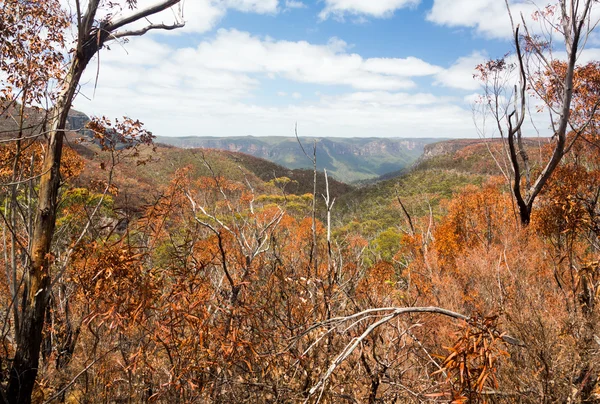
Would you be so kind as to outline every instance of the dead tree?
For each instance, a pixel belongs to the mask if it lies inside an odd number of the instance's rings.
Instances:
[[[534,35],[521,15],[521,23],[515,26],[509,5],[507,0],[506,4],[513,28],[513,35],[516,51],[516,70],[519,78],[513,95],[504,100],[508,105],[500,106],[503,101],[496,92],[506,90],[496,85],[486,87],[485,95],[501,136],[508,141],[508,158],[512,172],[512,192],[518,207],[520,222],[524,227],[530,223],[534,202],[563,158],[570,150],[573,144],[589,124],[593,117],[586,123],[575,124],[571,118],[571,106],[573,98],[574,78],[578,58],[590,34],[598,22],[591,20],[595,0],[576,1],[558,0],[554,7],[536,12],[536,18],[548,32],[558,32],[564,41],[557,49],[551,35]],[[549,113],[553,132],[552,141],[553,147],[551,155],[543,164],[543,169],[535,177],[532,169],[523,136],[523,125],[528,114],[527,102],[529,97],[528,89],[532,89],[545,104]],[[507,69],[511,66],[503,58],[477,67],[484,82],[492,77],[497,77],[498,71]],[[546,76],[555,84],[558,96],[549,101],[544,85],[540,86],[540,78]],[[563,61],[553,56],[555,51],[560,51],[564,47],[567,59]],[[566,64],[564,74],[557,71],[555,64],[559,61]],[[571,131],[575,136],[568,136]]]

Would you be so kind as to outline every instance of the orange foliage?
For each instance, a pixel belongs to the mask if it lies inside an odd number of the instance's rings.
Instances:
[[[19,148],[13,143],[0,145],[0,181],[3,183],[10,183],[13,176],[19,181],[25,181],[30,178],[34,181],[41,173],[44,149],[41,143],[34,141],[29,144]],[[64,180],[71,179],[80,175],[84,167],[84,162],[80,155],[70,148],[65,148],[61,165],[61,175]],[[19,157],[16,162],[17,152]]]
[[[502,224],[514,222],[514,219],[510,197],[502,191],[499,180],[492,180],[482,187],[468,186],[448,204],[448,212],[437,228],[434,236],[436,248],[439,254],[440,264],[452,267],[456,257],[466,250],[479,246],[490,246],[501,241],[505,235],[502,229]]]

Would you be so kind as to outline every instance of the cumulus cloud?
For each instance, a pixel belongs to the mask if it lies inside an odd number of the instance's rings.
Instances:
[[[436,75],[435,84],[456,89],[474,91],[478,90],[482,87],[479,82],[473,76],[476,72],[475,70],[476,66],[486,61],[488,56],[481,52],[473,52],[471,55],[459,58],[450,68],[444,70]]]
[[[186,26],[182,29],[186,32],[197,33],[203,33],[212,30],[221,20],[226,15],[226,8],[217,5],[213,2],[209,0],[197,0],[192,2],[188,1],[185,2],[183,10],[183,16]],[[164,18],[168,16],[169,11],[166,11],[153,18]],[[173,33],[177,33],[177,31],[173,31]]]
[[[294,121],[299,122],[302,135],[329,136],[392,136],[463,137],[476,135],[469,104],[474,101],[480,88],[473,76],[475,66],[487,59],[484,52],[475,52],[460,58],[446,69],[412,56],[399,58],[365,57],[353,51],[352,45],[335,36],[324,43],[279,40],[232,29],[222,29],[203,37],[193,46],[175,49],[157,35],[134,38],[127,44],[111,43],[111,50],[101,50],[98,88],[94,91],[97,63],[91,63],[82,81],[82,94],[74,105],[87,113],[114,116],[128,115],[143,120],[157,135],[292,135]],[[186,4],[186,19],[193,32],[205,32],[213,28],[229,9],[266,14],[278,12],[278,6],[285,10],[293,0],[278,2],[274,0],[188,0]],[[330,14],[374,17],[387,15],[383,8],[390,10],[418,3],[414,1],[382,1],[372,6],[363,1],[350,2],[325,0],[325,7],[331,7]],[[461,16],[446,16],[440,24],[471,27],[482,33],[479,17],[469,14]],[[416,77],[421,84],[429,79],[435,93],[447,94],[449,88],[460,90],[455,97],[433,94],[417,86]],[[588,49],[581,55],[581,61],[598,58],[600,49]],[[488,36],[502,36],[501,31],[490,28]],[[278,96],[271,99],[260,99],[264,93]],[[333,12],[344,3],[345,11]],[[156,21],[168,20],[167,13]]]
[[[135,38],[123,48],[117,47],[102,51],[98,86],[94,93],[97,64],[91,63],[82,80],[81,96],[75,101],[75,107],[87,113],[114,117],[126,115],[141,119],[157,135],[177,136],[190,135],[292,135],[293,123],[298,121],[303,135],[337,136],[475,136],[470,111],[459,98],[455,99],[422,92],[412,93],[403,90],[410,76],[424,74],[421,67],[417,73],[411,67],[427,66],[433,78],[440,69],[413,58],[397,59],[367,59],[343,50],[348,48],[340,39],[321,45],[299,42],[277,41],[267,38],[258,38],[242,32],[223,30],[194,48],[171,49],[150,38]],[[255,96],[270,74],[284,85],[288,81],[323,85],[317,97],[302,97],[302,103],[257,103]],[[299,90],[295,93],[280,91],[276,95],[298,100],[304,94]],[[345,87],[345,93],[335,94]],[[328,88],[332,88],[334,94],[328,94]]]
[[[405,77],[428,76],[440,73],[443,69],[438,66],[432,65],[420,59],[413,57],[406,58],[371,58],[366,60],[364,64],[365,70],[375,73],[390,75],[405,76]]]
[[[591,48],[586,48],[580,51],[577,59],[577,63],[581,65],[586,64],[590,62],[600,60],[600,48],[594,47],[589,47]],[[563,50],[558,52],[554,52],[552,55],[552,58],[567,61],[567,54]]]
[[[148,86],[134,91],[124,88],[112,89],[100,87],[93,102],[82,99],[75,105],[87,112],[101,111],[110,116],[121,116],[125,113],[140,119],[157,135],[176,136],[199,135],[229,136],[250,135],[266,135],[293,136],[293,127],[295,122],[299,123],[300,134],[304,136],[335,136],[350,137],[354,136],[409,137],[467,137],[476,135],[470,110],[426,94],[412,98],[402,94],[383,92],[350,93],[338,96],[324,96],[315,101],[299,104],[268,106],[256,105],[240,99],[222,97],[223,93],[181,87],[179,93],[165,88]],[[222,95],[215,99],[213,95]]]
[[[325,0],[325,8],[320,12],[319,17],[324,20],[332,16],[342,18],[346,15],[362,16],[366,16],[378,18],[390,17],[396,10],[407,7],[418,5],[421,0],[375,0],[371,1],[365,0]]]
[[[512,31],[509,16],[507,12],[505,2],[497,0],[434,0],[433,6],[427,16],[428,20],[437,24],[452,27],[466,27],[475,29],[475,31],[489,38],[500,38],[509,39],[512,35]],[[525,17],[531,16],[538,8],[535,4],[511,0],[511,10],[514,16],[519,17],[522,12]]]
[[[364,59],[360,55],[346,52],[347,43],[336,38],[323,45],[312,44],[305,41],[278,41],[268,38],[262,38],[238,31],[221,29],[213,40],[202,42],[197,49],[188,51],[195,61],[194,63],[208,68],[236,72],[271,74],[299,82],[329,85],[344,85],[359,89],[382,90],[396,90],[414,87],[415,83],[409,78],[414,76],[433,75],[441,69],[416,58],[396,59]]]
[[[434,84],[455,89],[469,91],[476,91],[482,89],[481,84],[474,76],[476,73],[476,66],[489,60],[488,55],[484,52],[476,51],[469,55],[458,58],[456,62],[448,68],[436,73]],[[579,53],[577,61],[578,65],[583,65],[593,61],[600,60],[600,48],[585,48]],[[518,71],[516,69],[505,77],[507,89],[518,83]],[[557,51],[550,54],[546,54],[547,59],[566,61],[567,56],[565,51]],[[517,59],[515,55],[511,55],[506,58],[507,65],[517,66]],[[532,71],[544,66],[531,63]]]
[[[377,107],[386,107],[393,108],[410,106],[414,107],[419,106],[428,106],[448,104],[456,101],[451,97],[442,97],[427,93],[419,93],[413,94],[401,92],[371,91],[369,92],[357,92],[334,96],[322,96],[321,101],[326,105],[339,107],[344,106]]]
[[[183,10],[186,27],[178,32],[202,33],[207,32],[214,28],[226,14],[228,9],[232,9],[246,13],[267,14],[275,14],[278,10],[278,0],[194,0],[194,1],[185,1]],[[158,20],[169,17],[169,12],[172,17],[172,11],[168,10],[154,17]]]
[[[110,51],[103,51],[101,57],[101,62],[135,65],[158,65],[173,51],[170,47],[155,40],[148,36],[143,36],[135,40],[135,46],[124,45],[112,43]]]
[[[427,16],[428,20],[437,24],[450,27],[461,27],[472,28],[477,33],[487,38],[506,39],[511,39],[513,35],[510,20],[505,1],[497,0],[434,0],[433,5]],[[559,13],[546,17],[551,21],[546,21],[542,18],[534,18],[533,14],[537,11],[543,10],[549,2],[545,0],[534,0],[530,1],[518,0],[509,0],[510,9],[516,24],[521,23],[521,15],[522,15],[531,33],[545,35],[552,34],[555,38],[559,35],[553,26],[558,24]],[[589,22],[593,27],[600,18],[600,7],[593,7]]]
[[[244,12],[250,12],[262,14],[268,14],[277,12],[278,4],[278,0],[225,0],[221,2],[224,3],[225,7],[235,9]]]

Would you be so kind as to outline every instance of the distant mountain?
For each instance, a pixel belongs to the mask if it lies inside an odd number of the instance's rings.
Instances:
[[[425,145],[438,141],[438,139],[374,138],[303,138],[302,142],[307,153],[312,157],[314,140],[317,144],[317,164],[319,170],[326,169],[331,176],[341,181],[349,183],[372,179],[390,172],[398,171],[413,164],[423,153]],[[271,161],[291,169],[306,168],[311,168],[312,164],[304,154],[296,139],[292,137],[259,137],[248,136],[244,137],[157,137],[156,142],[167,144],[183,148],[211,148],[244,153]]]

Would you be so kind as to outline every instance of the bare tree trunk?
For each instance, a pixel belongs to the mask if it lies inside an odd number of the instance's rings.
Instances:
[[[541,25],[550,24],[561,35],[566,53],[566,60],[559,60],[546,47],[554,48],[552,33],[548,32],[540,36],[530,31],[522,14],[521,17],[522,25],[514,22],[509,1],[505,0],[513,32],[519,80],[514,93],[514,109],[509,114],[510,106],[501,107],[505,84],[498,81],[508,70],[503,58],[480,66],[486,95],[490,101],[490,110],[496,121],[500,137],[505,138],[503,126],[507,126],[506,137],[509,149],[508,156],[514,176],[511,181],[511,188],[519,213],[519,218],[522,226],[527,226],[530,222],[536,199],[575,142],[593,120],[596,113],[596,107],[587,119],[587,122],[579,123],[571,119],[571,105],[573,101],[575,80],[578,57],[587,43],[589,37],[600,21],[592,12],[597,0],[568,1],[564,0],[557,0],[552,12],[547,15],[542,12],[539,16],[542,20]],[[541,162],[543,169],[538,173],[533,173],[523,136],[522,128],[526,115],[529,89],[533,91],[548,107],[553,131],[553,148],[551,157]],[[564,74],[554,67],[557,62],[564,65]],[[521,48],[521,43],[525,44],[524,53]],[[520,35],[521,26],[524,32]]]
[[[67,118],[75,92],[84,69],[97,50],[96,42],[92,42],[84,51],[75,55],[61,92],[51,115],[49,137],[40,180],[39,200],[36,213],[31,243],[31,261],[25,275],[24,286],[21,306],[22,310],[19,327],[18,343],[10,375],[7,393],[9,403],[29,404],[37,375],[42,333],[49,294],[50,275],[49,268],[51,264],[50,249],[55,227],[57,202],[60,183],[60,169],[64,134]]]
[[[177,5],[181,0],[163,0],[151,6],[126,17],[112,21],[104,21],[98,24],[95,16],[103,0],[88,0],[85,15],[81,14],[82,7],[79,0],[75,0],[77,12],[77,27],[78,31],[77,44],[69,70],[61,84],[61,89],[50,117],[48,139],[40,180],[39,199],[30,244],[31,261],[26,269],[22,299],[18,341],[7,388],[7,399],[9,404],[29,404],[37,375],[41,342],[46,310],[48,304],[50,283],[51,244],[55,228],[58,194],[61,182],[60,171],[64,135],[68,114],[82,75],[89,62],[108,40],[133,36],[140,36],[153,29],[168,30],[182,27],[185,23],[178,21],[172,25],[150,24],[141,29],[126,30],[127,25]]]
[[[335,196],[332,200],[330,197],[328,177],[326,169],[324,169],[325,187],[326,193],[323,197],[325,202],[327,214],[327,248],[328,266],[329,286],[331,287],[332,282],[337,281],[337,270],[332,271],[334,264],[332,251],[331,232],[331,213],[333,206],[335,202]]]
[[[313,166],[313,189],[312,212],[312,243],[310,256],[310,260],[308,268],[308,276],[311,277],[310,271],[312,265],[315,277],[318,271],[317,250],[317,236],[316,213],[317,184],[317,140],[313,140],[313,153],[312,157],[309,156],[301,142],[298,134],[297,123],[295,129],[295,136],[305,156],[310,160]]]

